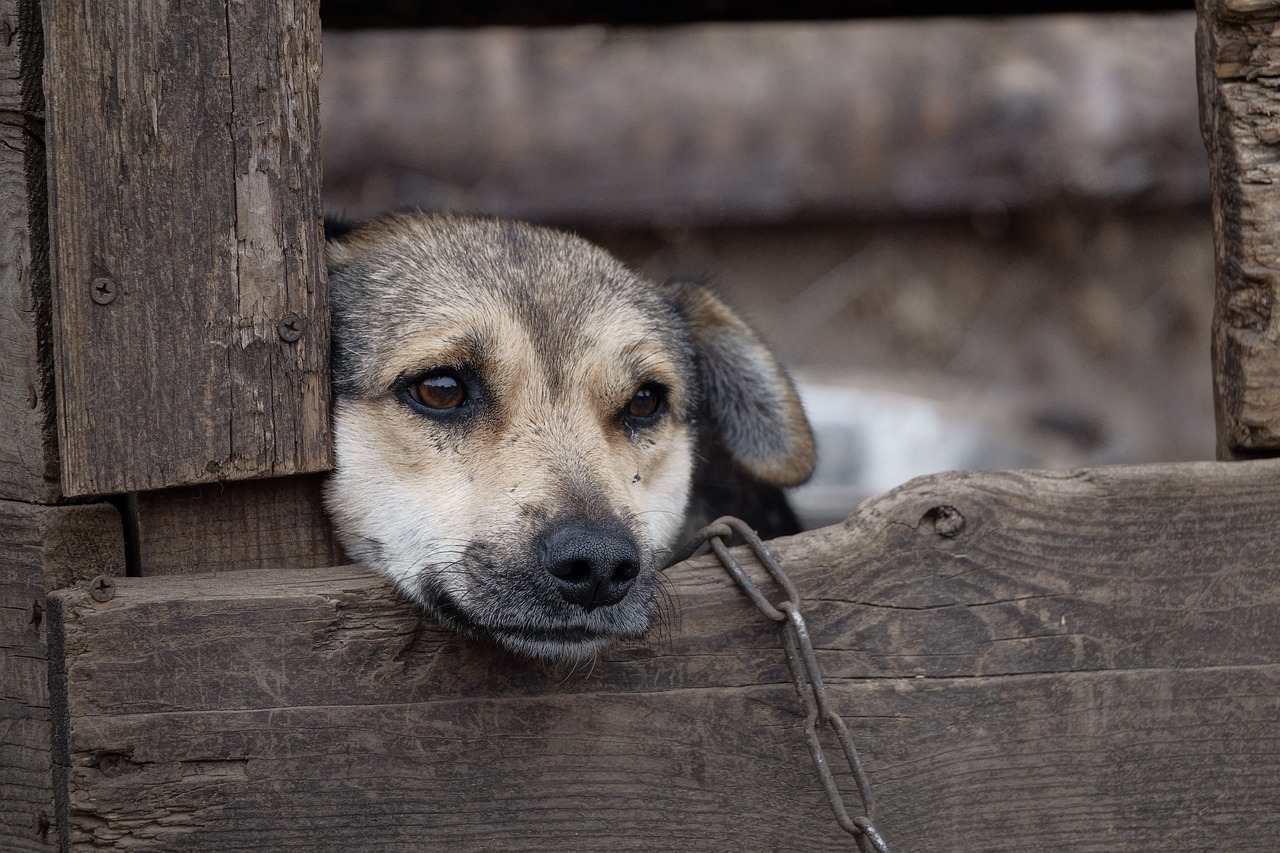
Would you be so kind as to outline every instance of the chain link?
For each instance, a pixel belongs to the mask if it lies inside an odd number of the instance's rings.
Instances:
[[[800,610],[800,597],[797,589],[754,531],[740,519],[726,516],[718,519],[698,532],[675,561],[687,559],[704,544],[708,544],[726,570],[758,609],[769,619],[781,624],[783,647],[805,711],[804,734],[821,782],[838,824],[854,837],[862,853],[889,853],[889,848],[873,825],[875,802],[850,734],[842,718],[831,709],[814,648]],[[862,815],[851,816],[846,808],[820,740],[819,726],[824,723],[829,727],[840,745],[854,778],[862,806]],[[731,553],[726,543],[737,533],[786,596],[785,600],[775,606],[766,598]]]

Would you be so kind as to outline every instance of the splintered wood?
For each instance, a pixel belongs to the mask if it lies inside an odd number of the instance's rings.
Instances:
[[[650,639],[573,671],[550,671],[441,632],[361,567],[119,579],[112,600],[98,603],[83,588],[54,594],[49,615],[50,647],[57,650],[54,705],[67,761],[66,831],[70,850],[458,850],[853,849],[831,816],[805,745],[796,695],[773,624],[764,620],[711,558],[699,558],[667,570],[670,605]],[[835,706],[848,723],[881,806],[876,824],[897,851],[1273,849],[1280,834],[1280,752],[1273,726],[1280,709],[1280,602],[1273,594],[1280,462],[1258,461],[1053,472],[955,473],[923,479],[863,505],[847,523],[769,544],[796,584]]]

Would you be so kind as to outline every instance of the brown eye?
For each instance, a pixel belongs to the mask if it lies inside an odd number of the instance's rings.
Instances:
[[[641,420],[648,420],[660,413],[665,399],[665,389],[657,383],[645,383],[630,400],[625,408],[624,413],[626,417]]]
[[[437,410],[455,409],[467,400],[466,388],[458,376],[451,370],[430,373],[408,386],[408,393],[413,400],[427,408]]]

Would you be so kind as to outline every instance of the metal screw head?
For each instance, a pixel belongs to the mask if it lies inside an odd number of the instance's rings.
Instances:
[[[113,279],[103,277],[93,280],[91,287],[91,297],[96,304],[103,305],[108,304],[115,300],[118,293],[118,285]]]
[[[297,342],[302,336],[306,326],[306,320],[296,313],[287,313],[280,321],[278,325],[278,332],[281,339],[287,342]]]
[[[90,595],[93,600],[99,602],[106,602],[111,600],[114,596],[114,582],[111,577],[103,575],[99,575],[90,582]]]

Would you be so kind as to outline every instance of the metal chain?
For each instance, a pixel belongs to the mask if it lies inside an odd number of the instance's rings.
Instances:
[[[783,647],[806,714],[804,726],[805,737],[821,782],[838,824],[855,838],[862,853],[889,853],[889,848],[873,825],[875,802],[850,734],[842,718],[831,709],[815,652],[800,609],[800,596],[794,585],[754,531],[743,520],[726,516],[701,529],[685,547],[676,561],[687,559],[704,544],[709,544],[725,569],[760,611],[770,620],[781,623]],[[853,816],[849,814],[828,763],[818,732],[819,723],[827,724],[839,742],[856,784],[862,805],[862,815]],[[786,595],[786,600],[775,606],[766,598],[729,551],[726,543],[736,532]]]

